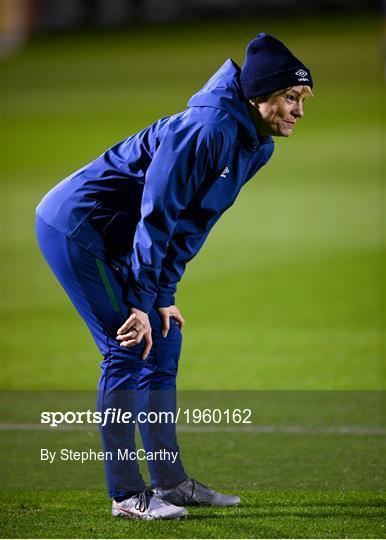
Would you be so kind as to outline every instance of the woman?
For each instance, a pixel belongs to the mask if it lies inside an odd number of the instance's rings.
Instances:
[[[175,304],[174,296],[187,262],[199,251],[212,227],[226,209],[232,205],[242,187],[271,157],[273,150],[272,136],[290,136],[299,118],[303,117],[303,100],[311,94],[312,80],[309,70],[276,38],[261,32],[248,46],[242,70],[229,58],[200,91],[191,98],[185,111],[162,119],[118,144],[53,188],[37,207],[37,238],[45,258],[89,328],[103,357],[97,407],[103,412],[113,408],[144,413],[176,410],[176,378],[184,319]],[[146,489],[136,460],[123,461],[116,458],[105,462],[108,493],[113,500],[113,515],[146,519],[184,517],[188,513],[181,505],[204,504],[225,506],[238,505],[240,497],[218,493],[188,477],[181,462],[174,423],[139,424],[145,450],[151,455],[170,455],[174,458],[147,460],[153,489]],[[116,456],[120,448],[135,453],[134,424],[109,423],[101,428],[103,448]]]

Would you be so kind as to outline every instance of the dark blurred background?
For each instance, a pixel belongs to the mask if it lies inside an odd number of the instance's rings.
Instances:
[[[76,29],[97,28],[123,28],[128,26],[205,20],[210,21],[231,17],[242,18],[255,17],[257,13],[263,16],[296,17],[296,18],[313,15],[360,14],[379,11],[382,3],[377,0],[64,0],[1,0],[1,13],[2,23],[1,42],[3,55],[9,53],[25,41],[29,36],[41,33],[64,32]]]

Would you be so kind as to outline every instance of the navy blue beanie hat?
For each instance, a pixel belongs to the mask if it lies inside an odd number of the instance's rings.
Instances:
[[[304,85],[312,87],[313,83],[309,69],[299,60],[295,57],[283,43],[271,35],[265,33],[261,33],[248,44],[245,61],[241,69],[240,79],[242,91],[245,99],[253,98],[257,96],[265,95],[291,86]]]

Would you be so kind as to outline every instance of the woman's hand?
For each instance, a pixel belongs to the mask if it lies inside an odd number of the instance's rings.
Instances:
[[[158,312],[159,312],[162,318],[162,333],[163,337],[167,337],[170,327],[170,317],[174,318],[178,323],[181,330],[185,324],[185,321],[182,316],[178,308],[174,305],[168,307],[158,308]]]
[[[152,344],[151,325],[147,313],[141,311],[135,308],[131,308],[131,315],[117,331],[117,340],[121,342],[119,346],[126,347],[132,347],[140,343],[143,337],[145,338],[145,348],[142,357],[145,360],[151,350]]]

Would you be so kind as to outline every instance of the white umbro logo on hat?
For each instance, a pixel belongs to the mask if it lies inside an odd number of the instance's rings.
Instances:
[[[300,77],[305,77],[309,74],[307,72],[302,69],[299,70],[294,74],[297,75]]]

